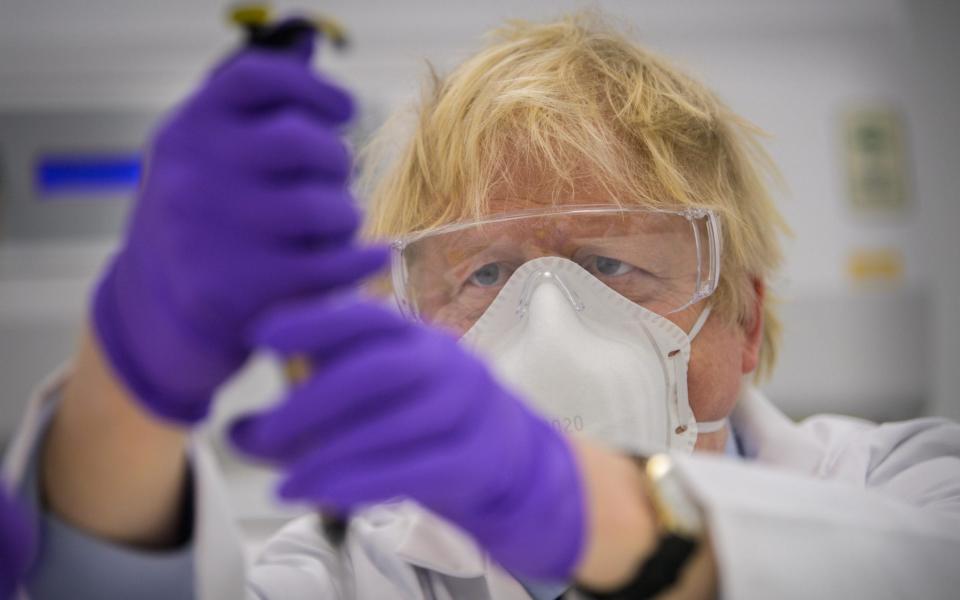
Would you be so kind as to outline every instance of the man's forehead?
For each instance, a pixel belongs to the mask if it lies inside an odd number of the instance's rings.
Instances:
[[[615,194],[611,192],[611,188],[584,160],[571,162],[565,171],[559,172],[532,160],[519,160],[510,166],[504,174],[504,178],[492,189],[485,202],[486,214],[491,215],[555,206],[594,204],[616,204]]]
[[[625,190],[582,165],[573,169],[568,173],[562,174],[547,170],[521,166],[514,167],[499,185],[494,187],[483,203],[478,216],[487,217],[535,209],[579,205],[610,205],[616,207],[662,208],[678,207],[667,199],[638,189]]]
[[[535,209],[581,205],[608,205],[615,207],[621,204],[640,204],[636,201],[624,202],[622,198],[617,198],[611,191],[596,183],[586,182],[582,186],[555,185],[553,189],[544,185],[528,186],[503,190],[491,196],[487,202],[484,217]]]
[[[505,243],[516,245],[531,243],[541,245],[553,245],[569,242],[584,243],[592,239],[599,240],[609,237],[657,236],[664,242],[666,236],[689,235],[690,226],[687,220],[674,214],[656,212],[652,213],[620,212],[618,204],[609,203],[611,211],[585,213],[580,211],[563,212],[563,205],[547,206],[544,214],[529,214],[520,219],[496,220],[496,214],[491,214],[492,221],[481,220],[475,225],[460,227],[453,231],[437,236],[430,236],[422,241],[435,250],[460,252]],[[526,203],[503,204],[504,213],[541,207],[542,204]]]
[[[481,216],[488,217],[537,209],[542,209],[571,207],[579,205],[608,205],[612,208],[617,208],[621,204],[608,195],[604,196],[592,195],[570,195],[557,197],[543,196],[518,196],[493,198],[487,202],[486,209]]]

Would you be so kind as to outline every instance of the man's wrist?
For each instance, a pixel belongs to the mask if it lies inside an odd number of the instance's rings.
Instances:
[[[613,589],[627,582],[656,549],[659,540],[654,509],[644,489],[644,479],[634,460],[581,439],[572,441],[581,471],[586,498],[587,528],[585,547],[575,572],[575,580],[590,589]]]
[[[656,454],[648,458],[640,457],[634,459],[638,472],[643,474],[643,489],[655,516],[657,539],[656,549],[634,570],[633,575],[619,585],[597,586],[581,580],[577,590],[589,598],[608,600],[635,599],[659,597],[667,593],[678,598],[709,598],[716,594],[716,569],[711,550],[707,541],[707,531],[703,513],[699,504],[689,492],[671,457],[666,454]]]
[[[144,410],[117,380],[100,350],[92,330],[86,329],[72,371],[62,390],[63,397],[42,443],[39,474],[46,507],[65,522],[89,534],[119,543],[151,548],[175,545],[182,540],[183,496],[188,476],[186,459],[187,435],[183,429],[158,420]]]

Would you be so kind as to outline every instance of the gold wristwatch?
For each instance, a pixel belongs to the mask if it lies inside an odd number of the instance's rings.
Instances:
[[[680,535],[691,538],[699,542],[705,534],[706,530],[705,520],[700,506],[689,492],[685,483],[675,467],[672,458],[667,454],[656,454],[640,462],[644,475],[648,493],[653,506],[658,524],[664,533]]]

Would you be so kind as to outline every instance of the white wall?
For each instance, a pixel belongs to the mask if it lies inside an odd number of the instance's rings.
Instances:
[[[904,416],[920,410],[959,417],[960,304],[957,196],[957,81],[956,2],[879,0],[681,0],[667,1],[594,3],[632,23],[639,39],[680,61],[712,84],[731,105],[770,133],[769,147],[785,176],[787,192],[780,194],[784,213],[796,232],[777,291],[789,301],[785,363],[770,389],[795,414],[832,407],[872,416]],[[0,109],[163,108],[182,96],[237,35],[221,22],[225,2],[125,0],[0,0]],[[339,1],[300,3],[339,17],[355,36],[355,50],[342,56],[325,56],[320,63],[376,108],[390,108],[412,99],[424,72],[424,57],[445,68],[479,46],[481,33],[507,16],[542,18],[585,4],[578,2],[445,2],[441,0],[355,2]],[[916,179],[914,205],[903,220],[865,220],[849,210],[841,159],[839,115],[845,109],[874,104],[896,105],[905,112]],[[852,248],[879,246],[898,248],[906,260],[905,280],[894,289],[860,290],[849,281],[844,266]],[[8,313],[17,311],[14,297],[31,297],[30,278],[6,279],[0,267],[0,281],[26,291],[0,296]],[[883,330],[836,316],[862,307],[890,326]],[[75,266],[74,279],[87,282],[96,266]],[[83,303],[83,283],[73,286],[77,307]],[[845,328],[833,337],[816,324]],[[90,243],[73,241],[61,249],[88,248]],[[3,339],[5,353],[19,340]],[[29,267],[31,249],[19,251]],[[22,264],[5,272],[23,272]],[[853,352],[860,358],[847,366]]]
[[[942,0],[916,0],[910,3],[908,24],[911,58],[906,85],[909,91],[917,178],[917,194],[923,204],[922,248],[933,295],[930,318],[935,335],[930,336],[931,372],[932,385],[929,412],[960,420],[960,234],[960,110],[960,37],[957,32],[960,24],[960,3]]]

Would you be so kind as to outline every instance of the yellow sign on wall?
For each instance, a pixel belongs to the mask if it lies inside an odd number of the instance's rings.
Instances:
[[[875,248],[873,249],[860,249],[853,251],[849,257],[848,266],[848,272],[854,282],[861,284],[868,284],[881,283],[885,284],[898,283],[903,279],[904,261],[901,252],[894,248]]]

